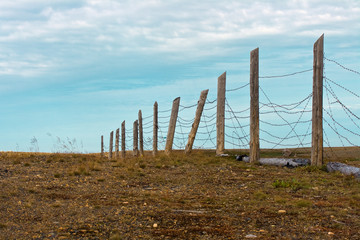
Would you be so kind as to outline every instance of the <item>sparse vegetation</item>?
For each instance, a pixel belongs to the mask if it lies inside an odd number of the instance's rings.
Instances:
[[[1,153],[0,158],[0,174],[1,202],[0,213],[0,236],[5,239],[49,238],[58,239],[131,239],[135,236],[140,239],[244,239],[247,234],[254,234],[259,239],[329,239],[328,231],[334,233],[330,238],[339,239],[359,239],[360,182],[350,176],[344,176],[338,173],[327,173],[320,168],[306,167],[292,169],[270,166],[253,165],[236,161],[234,157],[215,157],[214,151],[196,151],[188,156],[176,151],[169,157],[161,153],[155,158],[148,152],[143,158],[131,158],[109,160],[105,158],[101,159],[98,154],[22,153]],[[359,152],[354,149],[339,150],[336,161],[345,162],[358,156]],[[272,151],[262,153],[263,156],[282,156],[282,151]],[[309,153],[299,148],[295,154],[308,158]],[[360,161],[351,161],[352,165],[359,166]],[[238,154],[229,150],[230,155]]]

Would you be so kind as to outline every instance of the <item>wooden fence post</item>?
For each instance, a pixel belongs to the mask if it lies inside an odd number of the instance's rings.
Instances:
[[[125,159],[126,155],[126,144],[125,139],[126,141],[125,136],[126,136],[125,127],[125,121],[123,121],[121,125],[121,154],[123,159]]]
[[[324,33],[315,43],[313,49],[314,56],[313,57],[313,94],[312,117],[312,141],[311,160],[311,164],[317,166],[323,166],[323,53],[324,37]]]
[[[251,96],[250,105],[250,163],[254,163],[259,162],[260,156],[259,130],[259,47],[250,52],[250,98]]]
[[[138,146],[138,120],[136,120],[135,122],[134,120],[133,127],[133,154],[134,156],[138,156],[139,155]]]
[[[143,141],[143,135],[142,114],[141,110],[139,110],[138,115],[139,132],[139,145],[140,155],[143,156],[144,156]]]
[[[172,149],[173,141],[175,133],[176,124],[177,120],[179,107],[180,101],[180,97],[179,97],[175,99],[174,99],[172,107],[171,117],[170,119],[168,131],[167,136],[165,149],[165,153],[168,155],[171,153]]]
[[[101,139],[101,155],[100,155],[102,159],[104,156],[104,139],[102,134]]]
[[[217,120],[216,124],[217,134],[217,138],[216,155],[219,155],[224,154],[225,144],[225,102],[226,82],[226,72],[225,72],[219,77],[218,78],[217,99]]]
[[[115,158],[118,159],[119,157],[119,134],[120,130],[119,127],[116,131],[115,146]]]
[[[110,136],[109,150],[109,154],[108,158],[111,159],[112,159],[113,144],[113,136],[114,134],[113,133],[115,132],[111,131]]]
[[[192,125],[191,131],[190,131],[188,139],[188,142],[185,148],[185,154],[189,154],[192,150],[193,145],[196,135],[200,121],[203,110],[207,96],[209,90],[202,90],[196,111],[194,123]]]
[[[153,116],[153,156],[156,156],[158,151],[158,103],[156,102],[154,103]]]

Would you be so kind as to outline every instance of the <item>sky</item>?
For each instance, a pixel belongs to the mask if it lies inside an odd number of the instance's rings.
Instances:
[[[249,58],[251,49],[259,48],[260,76],[274,76],[312,69],[314,43],[323,33],[325,37],[325,56],[355,71],[360,71],[360,1],[356,0],[291,0],[287,1],[229,0],[220,1],[136,0],[51,0],[1,0],[0,8],[0,151],[30,151],[53,152],[64,150],[60,143],[70,139],[78,152],[100,152],[100,136],[104,135],[107,142],[110,132],[121,126],[121,122],[125,120],[129,131],[141,108],[144,117],[151,115],[154,102],[159,102],[159,110],[170,109],[174,98],[181,97],[181,106],[195,105],[202,90],[209,89],[208,100],[216,99],[217,79],[226,70],[228,90],[249,83]],[[260,85],[269,99],[280,104],[294,103],[306,98],[312,92],[312,71],[284,78],[260,78]],[[355,116],[360,116],[360,79],[359,75],[343,69],[333,62],[325,61],[326,76],[340,85],[353,91],[355,95],[339,87],[332,85],[339,98]],[[349,118],[340,105],[333,104],[332,109],[338,121],[346,127],[336,126],[354,145],[359,145],[360,121],[357,117]],[[227,99],[234,111],[249,107],[249,86],[238,91],[228,92]],[[329,127],[328,140],[334,146],[343,144],[337,135]],[[264,115],[262,119],[274,123],[280,122],[279,116]],[[195,111],[194,107],[181,117],[190,120]],[[271,130],[282,136],[287,135],[288,129]],[[260,101],[266,102],[266,96],[260,93]],[[262,147],[272,147],[266,142],[261,142]],[[304,127],[298,129],[299,134],[305,134]],[[261,132],[259,137],[268,138],[265,133]],[[311,119],[311,113],[306,115],[305,120]]]

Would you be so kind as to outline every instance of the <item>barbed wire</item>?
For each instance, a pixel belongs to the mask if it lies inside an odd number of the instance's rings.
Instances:
[[[276,107],[282,108],[287,110],[289,111],[294,109],[301,105],[303,103],[310,98],[312,98],[313,93],[310,93],[307,97],[297,102],[289,104],[284,104],[282,105],[271,102],[270,103],[266,103],[258,102],[264,106],[273,108]],[[294,107],[289,107],[292,106]]]
[[[271,141],[264,139],[260,138],[260,142],[261,141],[271,144],[278,146],[284,147],[291,148],[297,147],[298,149],[299,144],[284,144],[276,142]],[[301,143],[301,144],[304,148],[306,145],[310,145],[311,143],[312,142],[309,142],[305,143]],[[274,150],[274,147],[273,148]]]
[[[187,106],[179,105],[181,109],[179,109],[179,112],[181,112],[186,109],[190,109],[196,107],[198,104],[197,103],[192,105]]]
[[[212,101],[207,100],[209,99],[206,100],[206,104],[212,104],[216,102],[217,100],[217,98]]]
[[[342,86],[334,81],[325,76],[324,75],[324,79],[329,81],[336,85],[337,86],[352,94],[357,97],[360,98],[360,96],[352,91],[348,89],[343,86]]]
[[[295,124],[291,125],[286,119],[282,117],[275,107],[272,106],[273,110],[274,108],[274,113],[276,113],[290,128],[291,129],[285,137],[279,142],[273,146],[273,149],[278,146],[284,145],[282,144],[282,142],[287,139],[289,135],[293,132],[295,134],[299,141],[301,146],[303,146],[303,142],[300,138],[300,137],[295,130],[295,128],[298,124],[306,110],[308,103],[309,105],[310,99],[309,97],[308,100],[303,110],[304,111],[299,111],[300,115]],[[269,102],[270,103],[272,102],[269,98],[268,96],[261,87],[260,85],[259,87],[261,91]]]
[[[334,132],[335,133],[340,137],[347,141],[351,146],[357,146],[357,145],[351,142],[348,138],[344,136],[334,129],[328,121],[324,118],[323,119],[323,120]]]
[[[271,123],[260,119],[259,122],[262,123],[272,126],[277,127],[289,126],[288,125],[287,123],[283,124],[281,124]],[[293,122],[289,122],[290,125],[297,124],[309,123],[309,122],[311,123],[312,122],[311,118],[310,120],[306,120]]]
[[[168,109],[166,110],[158,111],[158,113],[164,113],[169,112],[173,109]]]
[[[346,67],[338,62],[332,59],[326,58],[324,55],[324,59],[330,62],[332,62],[336,64],[345,70],[352,72],[356,74],[360,75],[360,72],[357,71]]]
[[[310,68],[312,69],[308,69],[300,71],[287,74],[280,75],[268,76],[259,76],[260,79],[271,78],[279,78],[291,76],[303,73],[312,71],[314,69]]]
[[[327,91],[329,91],[329,92],[333,97],[336,101],[336,102],[340,104],[345,112],[347,112],[359,120],[360,120],[360,117],[359,117],[354,113],[347,107],[342,103],[333,90],[330,85],[326,84],[324,86]]]
[[[244,137],[245,135],[246,137],[246,134],[243,128],[238,119],[238,116],[236,116],[228,102],[226,98],[225,97],[225,102],[227,107],[229,108],[230,112],[233,116],[233,118],[230,118],[233,124],[234,127],[235,125],[233,119],[235,118],[236,121]],[[241,143],[244,144],[242,141],[242,138],[240,138]],[[249,142],[249,141],[245,136],[246,141]],[[245,116],[248,118],[250,118],[250,116]]]
[[[248,83],[244,85],[233,89],[226,90],[226,92],[230,92],[239,90],[244,88],[250,85],[250,83]]]
[[[218,105],[214,105],[213,107],[208,108],[204,108],[204,111],[207,111],[215,109],[217,106]]]
[[[329,110],[331,117],[332,118],[333,118],[333,114],[331,104],[332,106],[329,96],[329,92],[325,87],[325,91],[328,103]],[[338,137],[342,145],[343,147],[344,145],[342,138],[339,135]],[[336,130],[337,131],[336,125],[337,124],[333,123],[335,131]],[[328,83],[325,79],[325,85],[329,84]],[[325,107],[324,110],[326,111]]]

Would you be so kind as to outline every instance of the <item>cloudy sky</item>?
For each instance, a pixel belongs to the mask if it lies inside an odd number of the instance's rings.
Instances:
[[[196,103],[201,90],[209,89],[209,99],[216,99],[216,80],[223,72],[227,71],[227,89],[235,88],[249,82],[249,52],[259,46],[260,52],[260,76],[268,76],[285,74],[312,68],[312,48],[315,41],[325,33],[325,56],[355,70],[360,71],[360,0],[333,0],[245,1],[227,0],[222,1],[134,0],[51,0],[1,0],[0,5],[0,150],[30,151],[32,137],[37,139],[40,151],[53,151],[56,137],[63,139],[70,138],[82,143],[81,151],[92,152],[99,151],[100,137],[119,127],[124,119],[128,127],[136,119],[138,110],[142,109],[144,116],[151,115],[153,102],[158,100],[159,110],[170,108],[174,98],[180,96],[184,106]],[[312,72],[297,77],[274,79],[261,79],[260,84],[273,100],[283,104],[299,101],[312,92]],[[332,80],[360,94],[360,76],[343,69],[331,62],[325,62],[326,74]],[[248,87],[244,90],[227,97],[234,108],[248,107]],[[344,91],[338,94],[351,110],[359,116],[359,98]],[[355,132],[360,132],[356,121]],[[246,96],[244,101],[240,96]]]

